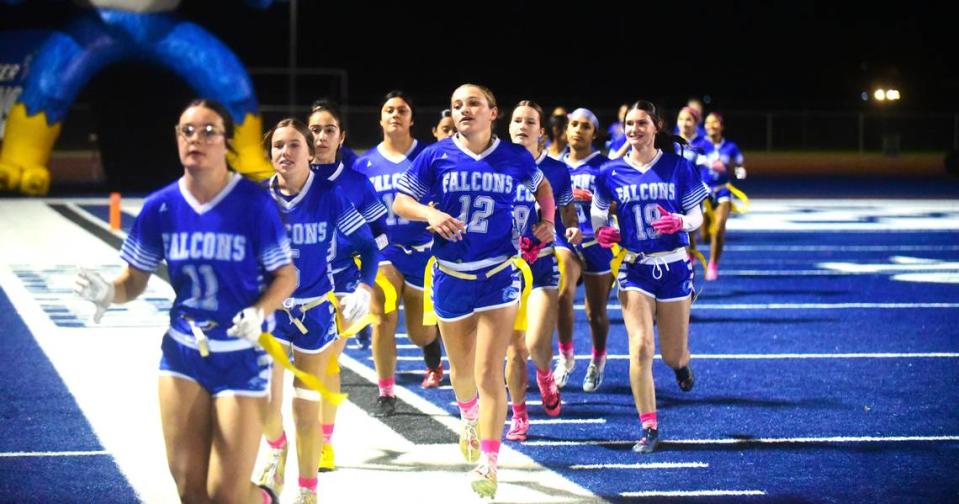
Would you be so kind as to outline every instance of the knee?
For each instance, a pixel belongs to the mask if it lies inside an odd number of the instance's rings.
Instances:
[[[655,347],[651,338],[642,338],[638,343],[638,347],[635,354],[639,364],[648,364],[652,362],[655,354]]]
[[[197,471],[192,471],[188,468],[184,468],[180,469],[171,467],[171,475],[173,476],[181,502],[206,502],[210,500],[207,493],[206,483],[205,479],[193,476]]]
[[[248,492],[250,483],[243,481],[232,482],[222,481],[211,485],[209,499],[213,502],[242,502],[246,501],[250,498],[244,494]],[[202,501],[183,501],[186,502],[204,502]]]

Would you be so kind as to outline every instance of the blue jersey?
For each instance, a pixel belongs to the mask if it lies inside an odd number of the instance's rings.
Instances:
[[[601,166],[609,160],[598,151],[594,151],[585,159],[574,163],[569,159],[568,153],[560,159],[569,167],[572,189],[585,189],[595,194],[595,179]],[[584,237],[584,241],[589,241],[594,235],[589,217],[591,204],[587,201],[575,201],[580,228]]]
[[[708,138],[703,144],[704,150],[703,154],[706,161],[706,165],[700,168],[703,181],[711,188],[723,186],[729,182],[729,172],[738,166],[743,166],[743,154],[735,143],[727,140],[723,139],[717,144],[712,143]],[[721,161],[727,170],[720,172],[712,169],[712,164],[716,161]]]
[[[238,174],[233,174],[228,184],[211,202],[201,204],[188,192],[183,178],[148,196],[121,249],[121,257],[133,267],[146,272],[154,272],[162,260],[166,260],[171,284],[176,296],[170,311],[171,328],[185,334],[191,334],[190,320],[194,321],[212,339],[229,340],[224,331],[230,327],[234,315],[257,302],[265,286],[265,274],[292,262],[290,244],[275,204],[261,187]]]
[[[677,155],[660,151],[647,167],[636,166],[629,156],[611,161],[603,166],[597,178],[593,204],[599,210],[608,211],[611,203],[616,202],[616,213],[622,238],[621,245],[631,251],[649,253],[668,251],[689,245],[688,234],[684,232],[661,236],[650,224],[661,217],[657,204],[672,213],[685,213],[699,205],[709,194],[692,163]]]
[[[427,223],[416,221],[410,221],[398,216],[393,212],[392,207],[398,188],[397,184],[400,178],[407,172],[414,160],[425,147],[414,139],[413,144],[408,152],[400,158],[388,158],[380,146],[370,150],[353,165],[355,170],[367,176],[372,184],[380,200],[388,211],[385,221],[388,232],[389,242],[409,247],[423,245],[431,241],[433,237],[427,229]]]
[[[524,147],[494,138],[491,146],[480,154],[475,154],[459,143],[458,134],[424,148],[398,185],[399,191],[421,202],[432,196],[438,209],[463,221],[468,226],[461,241],[447,241],[436,235],[431,251],[437,259],[452,264],[454,268],[464,270],[478,269],[498,264],[517,253],[518,231],[513,219],[513,211],[517,186],[525,185],[528,191],[534,192],[543,178],[532,157]]]
[[[293,296],[294,300],[310,299],[322,296],[332,289],[328,264],[333,259],[336,231],[348,236],[358,233],[372,240],[363,217],[344,196],[331,185],[319,183],[315,174],[311,171],[301,191],[292,197],[281,194],[277,185],[275,175],[270,181],[270,192],[284,216],[286,228],[292,244],[294,263],[298,271],[298,284]]]
[[[331,164],[311,164],[311,169],[322,178],[325,185],[331,185],[349,201],[353,204],[369,225],[374,236],[378,238],[386,232],[385,220],[388,212],[377,196],[372,184],[364,175],[346,166],[342,162]],[[339,232],[334,245],[335,253],[331,263],[332,270],[337,271],[349,267],[355,267],[353,258],[359,251]],[[380,243],[385,246],[385,242]]]
[[[561,235],[564,229],[560,221],[561,209],[572,201],[571,182],[569,171],[564,163],[558,161],[548,157],[544,149],[536,161],[537,166],[549,182],[552,189],[557,212],[552,218],[556,228],[557,235]],[[524,235],[538,244],[538,240],[534,238],[533,228],[540,220],[535,194],[530,192],[525,185],[519,185],[516,191],[516,205],[514,209],[515,222]]]

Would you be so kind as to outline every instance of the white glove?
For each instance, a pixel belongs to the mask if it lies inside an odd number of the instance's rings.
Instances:
[[[76,294],[85,299],[92,302],[96,305],[96,311],[93,318],[95,323],[99,323],[103,315],[112,304],[114,299],[115,291],[113,284],[105,280],[100,274],[95,271],[84,268],[79,268],[74,290]]]
[[[362,288],[357,288],[354,292],[343,297],[340,303],[343,318],[352,323],[362,318],[368,314],[370,310],[371,295],[369,290]]]
[[[233,319],[233,324],[227,331],[227,335],[238,338],[243,338],[255,344],[258,340],[263,331],[262,326],[264,319],[264,314],[261,309],[254,307],[247,307],[237,314]]]
[[[736,179],[737,179],[741,180],[746,178],[747,174],[746,169],[742,166],[737,166],[734,171]]]

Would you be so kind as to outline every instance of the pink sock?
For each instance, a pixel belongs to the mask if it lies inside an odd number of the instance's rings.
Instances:
[[[573,342],[571,341],[567,343],[560,341],[558,345],[560,353],[564,356],[568,358],[573,355],[574,350],[573,349]]]
[[[541,370],[537,368],[536,371],[536,377],[538,382],[547,379],[547,378],[552,376],[552,374],[548,369],[546,370]]]
[[[594,347],[592,350],[592,363],[598,363],[605,360],[607,353],[605,347],[601,351]]]
[[[318,477],[308,478],[299,477],[298,481],[300,488],[306,488],[310,490],[315,493],[317,485]]]
[[[334,424],[322,424],[322,430],[324,438],[326,444],[330,444],[334,429]]]
[[[525,401],[521,403],[513,403],[512,407],[513,417],[524,417],[528,416],[527,409]]]
[[[261,488],[260,490],[262,499],[262,504],[273,504],[273,501],[268,491],[266,490]]]
[[[479,414],[478,403],[478,395],[472,399],[468,401],[464,402],[457,401],[460,411],[462,418],[469,420],[476,420]]]
[[[274,449],[281,449],[285,447],[287,443],[287,439],[285,435],[285,431],[283,431],[279,437],[275,440],[271,440],[267,439],[267,442],[270,447]]]
[[[380,396],[384,396],[395,397],[394,391],[395,381],[395,377],[385,379],[381,379],[378,381],[379,393]]]
[[[497,463],[499,449],[501,444],[499,440],[487,439],[480,440],[480,449],[482,454],[485,455],[490,464],[494,469]]]
[[[657,415],[656,410],[648,413],[641,413],[640,418],[641,424],[644,429],[647,428],[658,429]]]

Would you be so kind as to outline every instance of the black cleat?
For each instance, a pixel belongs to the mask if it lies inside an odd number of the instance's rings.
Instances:
[[[688,365],[684,367],[674,371],[679,388],[684,392],[688,392],[692,390],[695,382],[695,378],[691,367]]]
[[[396,405],[396,398],[392,396],[378,396],[374,410],[370,414],[375,417],[386,417],[391,416],[395,413]]]
[[[658,444],[658,429],[646,428],[643,431],[643,436],[632,448],[633,452],[644,454],[648,454],[653,452]]]

